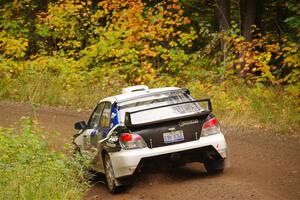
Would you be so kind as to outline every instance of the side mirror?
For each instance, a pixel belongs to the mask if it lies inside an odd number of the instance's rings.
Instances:
[[[132,124],[131,117],[129,112],[126,112],[125,115],[125,123],[124,121],[125,126],[130,127]]]
[[[78,130],[86,129],[87,127],[87,125],[85,121],[81,121],[76,123],[75,122],[74,127],[77,131]]]

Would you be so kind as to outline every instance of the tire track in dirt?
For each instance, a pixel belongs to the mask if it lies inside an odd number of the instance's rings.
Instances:
[[[296,200],[300,199],[300,136],[277,135],[255,128],[249,127],[245,128],[239,127],[223,127],[230,149],[230,168],[227,168],[223,174],[211,176],[207,175],[203,166],[199,163],[192,163],[180,168],[171,170],[163,169],[150,169],[141,174],[133,184],[121,193],[116,195],[110,194],[102,182],[97,183],[85,194],[85,199],[108,199],[112,200],[119,199],[125,200],[138,199],[144,200],[153,199],[175,200],[188,199],[212,199],[216,200],[227,199],[253,199],[270,200],[274,199],[285,200]],[[41,127],[55,135],[52,131],[58,131],[61,135],[52,138],[52,147],[61,150],[64,143],[70,142],[74,132],[73,127],[74,122],[81,120],[87,120],[89,116],[90,111],[78,112],[71,109],[47,107],[41,107],[36,110],[35,115]],[[0,104],[0,126],[12,126],[22,116],[29,116],[34,117],[32,110],[28,104],[6,102],[2,101]]]

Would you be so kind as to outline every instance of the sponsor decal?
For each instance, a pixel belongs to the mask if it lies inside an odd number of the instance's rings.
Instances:
[[[179,122],[179,126],[182,127],[188,125],[195,124],[199,123],[199,120],[197,119],[193,119],[195,120],[181,121]]]

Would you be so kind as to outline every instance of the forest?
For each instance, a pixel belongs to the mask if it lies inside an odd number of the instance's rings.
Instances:
[[[34,108],[40,105],[69,106],[80,109],[90,108],[102,97],[119,93],[122,87],[131,85],[144,84],[151,87],[170,86],[188,87],[197,98],[211,97],[217,113],[225,121],[233,123],[232,117],[239,116],[240,122],[234,121],[240,124],[248,123],[270,128],[280,131],[287,129],[297,130],[299,126],[300,64],[300,3],[296,0],[230,0],[103,0],[99,1],[81,0],[17,0],[9,1],[1,0],[0,16],[0,98],[14,101],[29,102]]]
[[[123,87],[142,84],[151,87],[175,86],[188,88],[196,98],[211,98],[214,111],[221,123],[226,127],[254,128],[277,134],[299,135],[300,120],[300,4],[297,0],[94,0],[0,0],[0,102],[24,102],[30,105],[33,111],[42,106],[67,107],[81,111],[93,108],[97,101],[104,97],[120,93]],[[46,141],[51,135],[40,129],[36,120],[24,117],[12,128],[0,128],[0,199],[81,199],[89,185],[84,169],[77,158],[70,158],[63,153],[50,150]]]

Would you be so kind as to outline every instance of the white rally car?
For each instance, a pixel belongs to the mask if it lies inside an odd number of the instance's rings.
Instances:
[[[78,151],[82,154],[87,154],[91,156],[91,169],[105,174],[108,189],[112,192],[116,192],[119,187],[127,183],[131,176],[135,174],[144,164],[156,162],[182,164],[192,162],[203,162],[208,173],[214,173],[223,172],[225,160],[227,156],[227,145],[223,133],[221,132],[219,123],[212,113],[212,107],[209,99],[196,100],[188,94],[190,90],[173,87],[150,89],[146,86],[134,86],[123,89],[122,94],[106,98],[100,101],[96,107],[87,123],[83,121],[75,123],[76,134],[74,136],[74,142]]]

